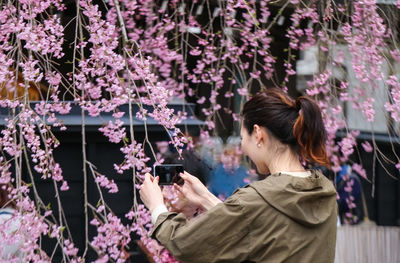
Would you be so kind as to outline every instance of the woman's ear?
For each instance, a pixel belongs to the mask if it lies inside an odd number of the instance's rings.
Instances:
[[[258,125],[256,123],[253,127],[253,130],[254,132],[257,145],[257,146],[262,144],[264,140],[265,134],[264,129]]]
[[[261,147],[262,144],[267,142],[268,138],[268,134],[266,130],[262,127],[256,124],[254,124],[253,129],[255,135],[256,141],[258,147]],[[261,146],[258,146],[259,145]]]

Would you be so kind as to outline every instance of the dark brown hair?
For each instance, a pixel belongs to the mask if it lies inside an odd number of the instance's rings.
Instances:
[[[244,128],[251,134],[255,124],[264,127],[282,143],[288,145],[299,154],[301,158],[307,162],[323,165],[329,167],[330,163],[326,153],[326,133],[320,110],[316,102],[307,96],[300,96],[295,101],[281,90],[276,88],[272,88],[259,93],[246,102],[242,111],[243,123]]]

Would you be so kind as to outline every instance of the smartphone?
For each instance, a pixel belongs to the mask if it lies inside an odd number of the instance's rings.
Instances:
[[[153,174],[154,177],[159,176],[159,185],[171,185],[175,183],[181,186],[184,182],[182,178],[180,177],[180,173],[184,173],[183,165],[181,164],[163,164],[161,165],[154,165]]]

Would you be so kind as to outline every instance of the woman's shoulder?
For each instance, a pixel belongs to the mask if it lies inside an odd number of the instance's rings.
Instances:
[[[230,198],[229,197],[226,201],[229,199],[235,200],[235,201],[240,203],[244,206],[260,206],[261,204],[265,204],[265,200],[262,197],[251,184],[249,184],[241,188],[236,189]]]
[[[295,176],[281,172],[272,174],[266,177],[265,179],[251,183],[250,186],[256,189],[263,191],[280,191],[292,188],[300,190],[303,188],[313,188],[315,187],[320,188],[322,187],[330,190],[334,190],[334,186],[330,180],[318,170],[307,170],[311,174],[308,176]]]

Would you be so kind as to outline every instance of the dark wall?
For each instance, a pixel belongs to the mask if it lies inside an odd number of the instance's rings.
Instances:
[[[361,180],[368,210],[368,215],[371,220],[375,221],[377,225],[388,226],[400,226],[400,177],[399,170],[397,169],[392,161],[397,159],[396,154],[400,153],[400,146],[397,138],[392,137],[391,140],[388,135],[375,135],[375,141],[380,152],[377,153],[375,158],[373,152],[368,153],[363,150],[361,143],[367,140],[372,144],[372,137],[370,133],[365,133],[359,135],[358,142],[358,147],[359,151],[353,155],[353,159],[358,162],[361,161],[361,163],[366,170],[369,181],[362,179]]]

